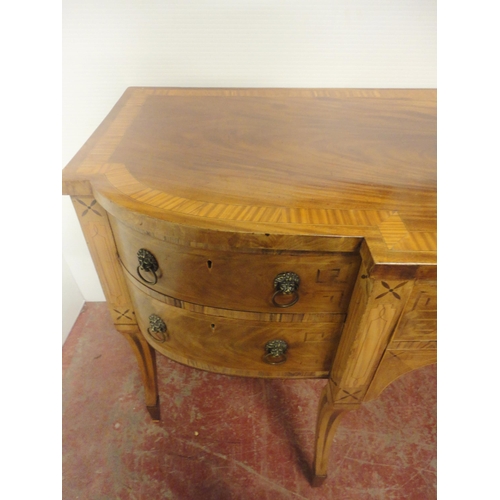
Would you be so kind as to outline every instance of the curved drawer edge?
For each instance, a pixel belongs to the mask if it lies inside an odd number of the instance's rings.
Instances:
[[[219,308],[188,302],[160,293],[138,281],[125,267],[120,260],[121,267],[128,282],[142,292],[159,301],[171,306],[180,308],[190,312],[205,314],[235,319],[289,323],[343,323],[346,317],[346,313],[272,313],[245,311]]]
[[[248,377],[271,378],[327,378],[340,340],[343,324],[329,323],[292,323],[256,321],[216,316],[189,311],[169,305],[155,299],[144,293],[137,287],[130,286],[131,297],[140,329],[148,343],[158,352],[179,363],[199,369],[216,373]],[[284,340],[288,346],[286,353],[286,362],[279,364],[267,364],[264,358],[267,342],[278,339]]]
[[[326,371],[308,371],[294,372],[296,371],[274,373],[254,370],[233,369],[206,363],[196,360],[181,356],[173,352],[164,350],[156,343],[146,336],[145,337],[150,345],[168,358],[183,365],[198,369],[199,370],[226,375],[250,378],[288,379],[305,379],[328,378],[330,372]]]

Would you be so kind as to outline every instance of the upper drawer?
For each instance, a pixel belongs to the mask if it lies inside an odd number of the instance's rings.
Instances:
[[[148,286],[161,293],[186,301],[216,307],[251,311],[304,313],[311,312],[337,312],[342,313],[346,311],[361,259],[357,253],[293,252],[262,250],[262,253],[250,253],[200,249],[164,242],[131,229],[114,218],[110,218],[120,258],[130,274],[142,282],[151,281]],[[286,272],[296,273],[300,281],[295,292],[286,295],[275,287],[275,277]],[[141,270],[137,254],[141,248],[150,252],[158,263],[158,269],[155,274]],[[292,306],[285,308],[280,306],[286,306],[294,301]]]

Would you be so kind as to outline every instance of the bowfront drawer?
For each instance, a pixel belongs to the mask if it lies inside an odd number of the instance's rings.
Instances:
[[[347,308],[360,261],[358,253],[294,252],[264,250],[252,253],[201,249],[178,245],[156,239],[131,229],[111,217],[112,227],[121,261],[129,274],[156,291],[186,301],[221,308],[265,312],[280,312],[284,310],[295,313],[316,312],[333,312],[344,313]]]
[[[159,351],[168,357],[183,364],[210,371],[235,375],[257,377],[327,377],[339,342],[345,315],[340,315],[333,321],[326,323],[305,323],[260,321],[246,320],[192,312],[172,306],[151,297],[137,287],[133,280],[128,278],[129,286],[139,326],[147,340]]]

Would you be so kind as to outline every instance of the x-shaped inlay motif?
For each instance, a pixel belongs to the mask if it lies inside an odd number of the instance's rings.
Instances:
[[[403,286],[408,282],[406,281],[399,284],[394,287],[392,287],[387,283],[383,281],[381,283],[383,287],[387,289],[388,291],[377,296],[375,299],[378,299],[390,293],[397,299],[400,300],[401,298],[399,294],[394,291],[395,290]]]
[[[132,320],[132,318],[128,316],[127,315],[128,311],[129,313],[129,309],[125,310],[123,313],[115,309],[114,310],[119,316],[118,315],[117,320],[121,319],[123,317],[128,318],[126,319]]]
[[[87,208],[85,209],[81,215],[82,215],[83,218],[89,211],[90,210],[99,216],[101,216],[101,215],[96,209],[92,208],[97,202],[95,199],[88,205],[83,201],[78,198],[76,198],[76,202],[77,201],[81,204]]]

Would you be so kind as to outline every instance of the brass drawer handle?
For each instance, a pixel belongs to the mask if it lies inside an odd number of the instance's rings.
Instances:
[[[149,317],[150,326],[147,330],[150,336],[155,340],[162,343],[168,339],[167,327],[164,321],[158,316],[152,313]]]
[[[273,365],[281,364],[287,361],[286,352],[288,348],[288,344],[284,340],[276,339],[270,341],[266,343],[265,348],[266,352],[263,357],[264,362]]]
[[[284,272],[277,275],[274,280],[274,287],[276,290],[272,296],[272,300],[273,304],[277,307],[285,308],[290,307],[297,303],[299,299],[299,295],[297,290],[300,283],[300,277],[296,273],[292,272]],[[280,303],[276,301],[276,297],[280,295],[292,295],[292,300],[287,303]]]
[[[159,268],[158,262],[152,253],[145,249],[140,249],[137,253],[139,264],[137,268],[137,273],[142,280],[149,284],[154,285],[158,282],[158,277],[156,273]],[[154,276],[154,280],[149,280],[142,275],[141,270],[150,273]]]

